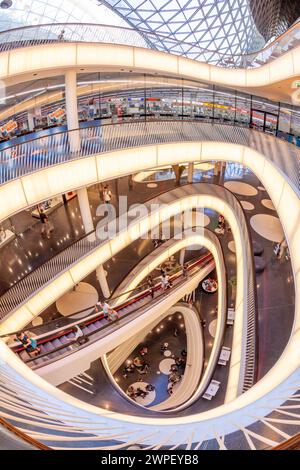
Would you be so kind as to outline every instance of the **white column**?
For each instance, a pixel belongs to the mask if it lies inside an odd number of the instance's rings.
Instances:
[[[34,113],[32,112],[28,112],[28,117],[27,115],[28,121],[28,129],[31,131],[33,131],[35,126],[34,121]]]
[[[86,234],[91,232],[94,231],[94,225],[92,216],[90,208],[87,189],[83,188],[78,190],[77,189],[77,193],[79,205],[81,213],[82,220]],[[94,241],[96,237],[95,238],[95,234],[93,234],[88,238],[90,242],[91,241]]]
[[[192,162],[188,164],[188,183],[192,183],[193,181],[194,164],[194,162]]]
[[[107,274],[103,267],[103,265],[100,265],[96,270],[96,276],[98,280],[103,294],[105,298],[109,298],[110,296],[110,291],[107,280]]]
[[[77,75],[76,71],[71,70],[66,72],[65,77],[65,88],[66,110],[67,122],[68,130],[71,131],[79,128],[78,112],[77,93]],[[71,152],[76,152],[80,150],[80,137],[79,132],[71,132],[69,137],[70,147]]]
[[[186,252],[185,248],[181,250],[180,253],[179,260],[179,264],[182,265],[184,264],[185,256],[185,252]]]
[[[220,166],[219,162],[215,162],[214,167],[214,176],[218,176],[220,171]]]

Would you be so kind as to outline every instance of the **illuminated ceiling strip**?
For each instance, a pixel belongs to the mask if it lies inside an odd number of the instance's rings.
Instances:
[[[111,44],[77,43],[68,43],[32,46],[0,53],[0,80],[14,79],[14,83],[21,81],[31,80],[34,74],[53,76],[59,75],[70,69],[90,71],[102,69],[131,71],[168,74],[195,80],[201,80],[233,88],[240,87],[244,89],[251,87],[259,87],[271,85],[279,81],[295,77],[300,74],[300,47],[294,48],[273,61],[255,69],[231,69],[224,67],[220,67],[167,53],[155,51],[138,47]]]

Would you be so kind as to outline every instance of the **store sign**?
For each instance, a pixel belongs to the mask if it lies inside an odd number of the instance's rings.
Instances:
[[[62,120],[65,115],[65,110],[61,108],[58,108],[58,109],[48,115],[48,119],[49,118],[51,122],[58,122]]]
[[[11,133],[16,129],[18,128],[18,125],[16,121],[12,120],[9,121],[9,122],[0,127],[0,129],[3,135],[7,135]]]

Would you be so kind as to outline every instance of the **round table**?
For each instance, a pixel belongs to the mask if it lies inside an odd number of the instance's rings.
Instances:
[[[176,364],[174,359],[170,358],[165,358],[167,359],[164,359],[160,362],[159,367],[160,372],[166,375],[170,375],[171,374],[170,370],[172,365]]]
[[[209,330],[210,335],[214,338],[216,333],[217,323],[217,319],[215,319],[211,321],[208,328]]]
[[[216,292],[218,288],[218,284],[216,280],[213,280],[213,285],[211,286],[210,287],[207,279],[202,282],[202,287],[205,292],[210,293],[214,293]]]
[[[56,308],[60,314],[66,317],[72,315],[76,318],[81,318],[86,316],[93,312],[95,304],[97,303],[99,298],[97,290],[93,286],[89,284],[84,282],[80,282],[75,288],[76,289],[70,291],[60,298],[56,303]],[[83,311],[83,312],[73,315],[74,313],[79,311]]]
[[[144,406],[148,406],[149,405],[155,400],[156,396],[156,392],[155,390],[147,392],[146,387],[149,385],[147,382],[137,382],[132,384],[130,387],[133,387],[134,390],[138,390],[136,389],[139,388],[148,393],[147,394],[145,398],[140,397],[130,398],[134,401],[140,405]]]
[[[43,324],[43,318],[39,316],[35,318],[32,321],[32,325],[33,327],[40,326]]]
[[[228,243],[228,248],[232,253],[236,253],[236,250],[235,243],[233,240]]]

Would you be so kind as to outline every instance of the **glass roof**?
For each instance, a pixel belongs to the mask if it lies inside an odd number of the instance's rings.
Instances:
[[[150,39],[152,47],[156,49],[179,53],[188,57],[213,63],[219,63],[219,57],[213,53],[199,54],[199,46],[210,51],[218,51],[219,53],[232,55],[244,53],[259,49],[264,43],[263,37],[259,34],[252,17],[248,0],[134,0],[104,0],[98,3],[107,5],[115,11],[131,25],[137,29],[149,32],[154,32],[186,43],[181,45],[175,44],[171,41],[154,37]]]
[[[12,0],[12,6],[7,9],[0,9],[0,31],[16,28],[21,26],[45,24],[46,23],[58,23],[71,22],[108,24],[128,26],[128,24],[112,11],[103,5],[99,6],[99,3],[94,0]]]
[[[219,54],[234,55],[258,50],[264,43],[263,37],[259,34],[252,17],[249,5],[249,0],[81,0],[12,0],[12,5],[6,9],[0,9],[0,31],[25,26],[38,25],[48,23],[89,23],[106,24],[118,26],[129,26],[135,28],[151,48],[183,55],[197,60],[231,66]],[[150,34],[143,34],[143,30]]]

